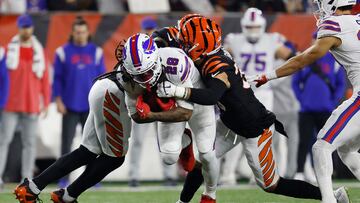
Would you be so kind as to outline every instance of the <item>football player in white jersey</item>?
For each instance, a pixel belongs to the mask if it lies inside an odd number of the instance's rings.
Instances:
[[[274,69],[274,63],[277,58],[286,60],[295,55],[291,50],[284,45],[284,37],[278,33],[269,33],[265,32],[266,26],[266,20],[262,15],[262,11],[256,8],[248,8],[244,14],[240,22],[242,30],[242,33],[231,33],[227,35],[224,41],[224,48],[231,53],[237,65],[245,75],[254,75],[264,73]],[[268,110],[273,111],[273,94],[270,85],[266,85],[266,88],[258,89],[253,88],[255,95],[265,106]]]
[[[244,14],[240,22],[242,33],[231,33],[226,36],[224,42],[224,48],[230,52],[234,59],[237,65],[245,75],[254,75],[264,73],[274,69],[276,59],[281,59],[286,60],[295,55],[295,53],[284,45],[285,37],[278,33],[269,33],[265,32],[266,28],[266,20],[262,15],[262,11],[256,8],[248,8]],[[235,169],[238,164],[237,160],[245,158],[242,154],[241,145],[225,155],[225,159],[223,167],[223,172],[220,179],[222,184],[232,184],[236,183]],[[274,101],[274,96],[273,91],[269,84],[263,88],[259,89],[252,87],[255,95],[269,111],[273,111]],[[279,152],[280,147],[278,143],[279,139],[275,139],[276,153],[281,156],[276,157],[281,161],[283,154]]]
[[[290,75],[312,63],[330,51],[336,59],[345,69],[354,91],[352,97],[342,103],[332,114],[318,134],[318,138],[312,149],[313,151],[315,171],[317,179],[322,195],[322,201],[328,203],[335,203],[337,194],[332,192],[332,183],[331,178],[333,170],[332,157],[332,152],[336,150],[342,160],[352,172],[359,181],[360,179],[360,155],[358,151],[360,147],[360,52],[360,16],[351,14],[352,7],[356,4],[356,0],[316,0],[319,7],[319,19],[317,23],[318,31],[317,39],[314,44],[302,53],[291,59],[275,71],[256,76],[250,79],[256,82],[256,86],[260,86],[270,80]],[[344,198],[348,198],[345,194]]]
[[[219,172],[218,161],[215,155],[214,147],[216,131],[216,126],[214,106],[206,106],[194,104],[183,100],[176,100],[176,106],[167,111],[157,112],[150,111],[149,105],[144,102],[146,95],[137,98],[126,96],[126,103],[130,114],[134,121],[142,123],[158,121],[158,135],[159,149],[163,159],[168,164],[174,164],[177,160],[179,156],[182,144],[182,136],[187,121],[194,134],[194,139],[198,149],[200,162],[202,163],[202,171],[205,181],[205,191],[202,197],[202,202],[208,199],[212,199],[215,203],[216,196],[215,194]],[[168,47],[159,49],[152,38],[144,34],[135,34],[129,38],[125,45],[125,50],[123,55],[124,65],[126,70],[135,82],[155,93],[158,82],[167,80],[180,86],[187,87],[204,87],[199,72],[195,67],[192,60],[186,55],[182,49]],[[175,114],[179,115],[174,117]]]

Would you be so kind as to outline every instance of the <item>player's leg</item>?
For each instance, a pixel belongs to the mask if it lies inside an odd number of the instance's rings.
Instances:
[[[343,162],[350,170],[359,181],[360,181],[360,154],[358,151],[360,148],[360,135],[356,141],[355,139],[353,143],[354,145],[352,146],[346,145],[339,147],[337,151],[339,155],[339,156]]]
[[[183,136],[186,123],[184,122],[170,123],[158,122],[157,126],[158,130],[158,133],[157,137],[159,145],[159,149],[162,160],[165,164],[170,165],[175,164],[179,158],[180,153],[183,147],[182,144]]]
[[[273,151],[272,140],[274,125],[269,128],[270,129],[265,129],[263,133],[259,136],[255,138],[247,138],[241,137],[248,162],[255,176],[255,179],[258,185],[266,191],[269,192],[297,198],[314,199],[321,199],[321,194],[319,188],[312,185],[303,181],[297,180],[286,179],[279,176],[278,173]]]
[[[239,143],[240,143],[240,139],[237,139],[237,137],[235,133],[234,133],[225,126],[221,120],[222,119],[218,119],[216,123],[216,130],[215,149],[215,153],[217,158],[220,159],[224,154],[230,150]],[[188,173],[184,183],[179,202],[182,203],[190,202],[196,192],[201,185],[204,180],[204,179],[201,172],[201,168],[202,167],[198,166],[194,168],[194,170]]]
[[[331,177],[333,172],[332,152],[336,150],[337,148],[342,147],[342,152],[346,146],[352,143],[357,136],[359,136],[359,132],[360,128],[359,124],[360,118],[359,108],[360,102],[360,97],[354,97],[354,96],[342,103],[332,114],[318,134],[318,139],[314,145],[313,148],[314,163],[316,176],[323,198],[323,202],[336,202],[336,200],[332,190],[333,190]]]
[[[202,171],[204,178],[205,186],[205,190],[203,194],[213,199],[216,199],[216,189],[218,181],[219,175],[219,162],[215,154],[214,146],[216,134],[216,125],[214,107],[212,106],[207,106],[195,105],[195,106],[192,118],[189,120],[189,124],[194,134],[194,138],[199,152],[199,158],[202,165]]]
[[[106,155],[101,155],[92,162],[88,164],[84,172],[71,184],[66,188],[64,198],[65,201],[73,201],[82,193],[89,188],[93,186],[99,182],[104,178],[110,173],[122,165],[126,157],[113,157]],[[68,193],[68,197],[66,196],[66,192]]]

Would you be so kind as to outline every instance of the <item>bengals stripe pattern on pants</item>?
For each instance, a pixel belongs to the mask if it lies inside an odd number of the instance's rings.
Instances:
[[[258,147],[261,147],[262,144],[263,146],[258,156],[260,165],[261,167],[264,184],[265,187],[269,187],[273,181],[275,176],[275,169],[276,171],[275,163],[272,150],[272,134],[271,130],[267,129],[265,129],[258,141]]]
[[[123,137],[124,139],[123,131],[123,127],[121,123],[118,119],[111,114],[120,115],[120,100],[117,96],[112,93],[109,93],[109,91],[106,91],[104,104],[103,113],[105,120],[106,138],[109,144],[111,150],[114,154],[114,155],[118,157],[122,157],[123,155]]]

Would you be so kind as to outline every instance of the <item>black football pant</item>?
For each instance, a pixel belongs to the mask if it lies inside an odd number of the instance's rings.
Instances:
[[[38,176],[33,179],[33,181],[41,191],[49,184],[68,174],[78,168],[82,166],[87,165],[85,170],[73,183],[68,186],[67,190],[70,196],[76,198],[83,192],[87,189],[101,181],[108,174],[122,165],[124,161],[125,157],[112,157],[105,155],[98,155],[91,152],[88,149],[81,145],[80,147],[72,152],[61,157],[42,173]]]

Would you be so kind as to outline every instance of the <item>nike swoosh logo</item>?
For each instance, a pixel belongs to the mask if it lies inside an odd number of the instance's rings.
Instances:
[[[143,113],[144,110],[143,109],[139,109],[137,110],[141,113]]]
[[[171,42],[173,40],[169,34],[168,32],[167,34],[169,42]]]
[[[220,72],[219,71],[210,75],[213,77],[216,77]]]

